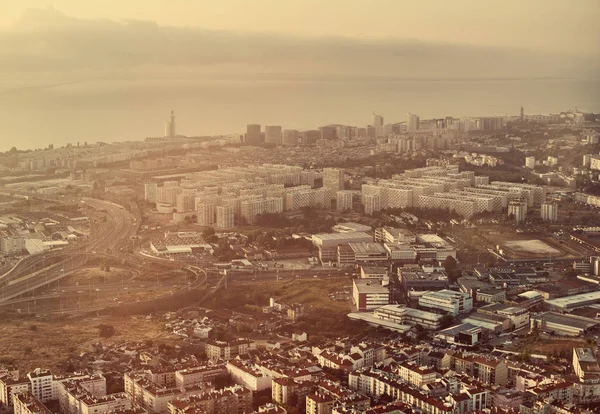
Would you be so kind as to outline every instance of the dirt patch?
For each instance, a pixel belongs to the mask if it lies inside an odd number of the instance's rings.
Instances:
[[[3,320],[0,324],[0,362],[11,363],[18,367],[21,372],[27,372],[38,367],[49,368],[56,373],[62,372],[64,363],[70,355],[75,355],[88,350],[91,343],[100,342],[106,344],[124,341],[142,341],[148,339],[172,339],[176,337],[164,330],[164,321],[156,318],[148,320],[143,318],[107,316],[103,317],[80,319],[69,319],[59,318],[47,320],[31,319],[23,319]],[[96,327],[100,324],[112,325],[115,329],[115,335],[108,339],[100,338]]]

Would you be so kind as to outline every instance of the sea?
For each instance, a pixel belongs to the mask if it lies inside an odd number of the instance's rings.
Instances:
[[[334,78],[272,78],[264,77],[257,79],[107,79],[22,86],[18,88],[0,87],[0,151],[5,151],[14,146],[20,149],[31,149],[80,143],[133,141],[164,135],[164,123],[171,110],[175,110],[178,135],[197,136],[243,133],[247,124],[278,125],[299,130],[314,129],[327,124],[368,125],[373,112],[384,116],[385,123],[405,122],[407,111],[419,115],[422,119],[450,116],[492,116],[517,115],[523,105],[526,114],[546,114],[575,109],[587,112],[600,112],[600,79],[457,79]]]

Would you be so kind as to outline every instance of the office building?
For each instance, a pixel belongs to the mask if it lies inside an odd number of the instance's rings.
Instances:
[[[515,200],[509,202],[508,207],[508,214],[509,218],[512,215],[516,224],[518,224],[524,221],[526,217],[527,213],[527,203],[524,201],[519,201]]]
[[[282,127],[280,126],[265,126],[265,143],[279,145],[283,144],[282,143]]]
[[[558,217],[558,207],[557,203],[551,202],[546,202],[541,204],[541,216],[542,220],[547,221],[557,221]]]
[[[258,145],[263,143],[261,132],[261,125],[257,124],[248,124],[246,133],[245,138],[245,143],[251,145]]]
[[[234,214],[232,206],[216,206],[216,227],[220,229],[229,229],[234,227]]]
[[[419,130],[419,116],[409,113],[407,115],[407,132],[412,133],[413,133]]]
[[[196,206],[197,208],[197,223],[202,226],[213,226],[215,222],[215,204],[211,203],[201,203]]]
[[[344,190],[336,192],[336,209],[339,211],[347,211],[352,210],[353,206],[353,192],[351,191]]]
[[[387,286],[382,286],[381,282],[376,280],[362,279],[353,279],[353,306],[355,306],[358,311],[371,311],[382,306],[389,304],[389,290]]]
[[[442,290],[438,291],[428,292],[419,297],[419,306],[431,309],[439,310],[454,316],[461,314],[470,312],[473,307],[473,300],[471,295],[462,292],[447,290]]]
[[[328,188],[332,197],[336,197],[338,191],[344,190],[344,173],[343,169],[331,168],[323,168],[323,187]]]
[[[525,167],[531,169],[535,169],[536,161],[534,156],[529,156],[525,158]]]

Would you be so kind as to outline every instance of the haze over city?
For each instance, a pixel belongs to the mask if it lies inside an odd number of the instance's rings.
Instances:
[[[53,0],[18,0],[0,5],[0,414],[600,414],[600,5],[600,1],[332,0]]]
[[[313,2],[258,0],[250,6],[242,1],[210,2],[101,2],[57,1],[52,3],[28,0],[4,4],[0,24],[0,53],[2,80],[0,84],[0,120],[6,135],[1,141],[5,150],[11,147],[9,135],[23,148],[36,148],[51,142],[62,145],[79,140],[98,141],[138,140],[158,134],[162,114],[175,107],[182,121],[181,132],[187,135],[242,132],[246,122],[279,123],[302,130],[332,123],[361,124],[369,121],[364,115],[375,110],[399,122],[408,110],[430,117],[515,114],[521,104],[540,114],[575,107],[590,111],[600,108],[597,92],[600,63],[598,17],[600,13],[598,2],[590,1],[472,2],[337,1]]]

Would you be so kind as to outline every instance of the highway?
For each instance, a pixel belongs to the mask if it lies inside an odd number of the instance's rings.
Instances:
[[[61,279],[75,270],[84,267],[89,257],[101,255],[123,259],[128,256],[119,254],[120,249],[127,246],[131,239],[137,232],[140,217],[135,217],[123,207],[112,202],[88,198],[84,198],[76,200],[63,200],[70,202],[80,202],[96,210],[106,210],[106,221],[99,221],[88,238],[64,249],[27,257],[16,264],[14,268],[0,277],[0,303],[18,297],[38,288]],[[134,259],[131,264],[139,262]]]

